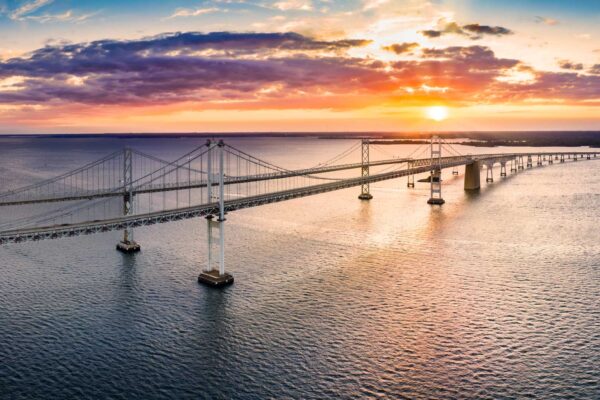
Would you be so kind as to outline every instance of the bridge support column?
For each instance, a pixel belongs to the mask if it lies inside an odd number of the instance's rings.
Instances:
[[[452,175],[456,175],[455,176],[459,174],[458,169],[458,167],[453,167]]]
[[[502,161],[504,162],[501,162],[500,176],[502,177],[506,177],[507,176],[506,169],[506,161]]]
[[[219,154],[219,205],[218,218],[215,222],[212,215],[207,217],[208,231],[208,261],[207,265],[200,274],[198,278],[198,282],[209,286],[220,287],[232,284],[234,281],[233,275],[225,271],[224,250],[224,227],[225,219],[224,196],[224,152],[223,150],[224,144],[221,140],[217,146]],[[218,270],[214,267],[213,262],[214,258],[212,253],[214,249],[213,242],[213,234],[214,228],[218,228],[219,232],[218,240],[219,254]],[[208,177],[207,188],[209,199],[212,197],[212,182],[211,153],[215,147],[209,149],[207,175]]]
[[[511,167],[510,172],[516,172],[517,170],[517,160],[515,159],[511,159],[510,161]]]
[[[532,159],[531,155],[528,155],[527,160],[527,168],[532,168]]]
[[[428,204],[435,205],[441,205],[445,203],[442,197],[441,190],[442,177],[441,176],[441,139],[437,136],[433,136],[430,143],[431,155],[431,167],[432,167],[430,179],[430,199],[428,200]]]
[[[473,161],[473,163],[466,165],[465,169],[464,186],[464,190],[480,190],[480,165],[479,161]]]
[[[590,160],[591,158],[590,154],[587,154],[587,160]]]
[[[548,164],[553,164],[554,157],[551,155],[548,157]]]
[[[523,156],[519,156],[518,159],[518,170],[522,170],[524,169],[524,165]]]
[[[362,161],[361,173],[361,177],[365,178],[369,176],[369,139],[363,139],[361,147]],[[362,200],[369,200],[374,197],[370,194],[370,186],[368,182],[366,182],[361,185],[361,192],[358,198]]]
[[[577,154],[574,154],[573,157],[573,161],[578,161],[578,159]]]
[[[542,166],[542,159],[541,155],[538,155],[537,158],[537,166]]]
[[[134,200],[133,189],[133,156],[130,148],[125,148],[123,156],[123,212],[125,216],[133,215],[133,204]],[[123,232],[123,240],[116,245],[116,249],[124,253],[132,253],[139,252],[141,249],[140,245],[134,241],[134,235],[133,228],[127,227]]]
[[[564,154],[561,154],[560,157],[560,163],[564,163],[565,161]]]
[[[413,188],[415,187],[414,178],[414,174],[411,173],[407,175],[407,187],[409,188]],[[414,165],[412,161],[408,161],[407,164],[407,169],[410,171],[413,167]]]
[[[493,182],[493,163],[489,163],[487,164],[486,165],[486,182]]]

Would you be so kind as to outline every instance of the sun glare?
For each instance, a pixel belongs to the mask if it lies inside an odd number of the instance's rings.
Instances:
[[[433,106],[426,109],[426,114],[429,119],[436,121],[440,121],[445,120],[448,116],[448,111],[447,107],[441,106]]]

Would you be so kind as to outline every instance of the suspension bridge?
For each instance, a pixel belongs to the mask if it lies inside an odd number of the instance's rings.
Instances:
[[[402,157],[386,152],[387,158],[371,161],[371,149],[381,149],[382,143],[372,144],[366,139],[355,142],[350,148],[325,162],[303,169],[287,169],[254,156],[221,141],[209,140],[171,162],[131,148],[115,152],[72,171],[29,185],[0,193],[0,215],[10,217],[0,220],[0,245],[123,230],[123,238],[116,246],[118,250],[127,253],[138,252],[141,247],[134,239],[134,228],[192,218],[205,217],[207,222],[208,259],[199,277],[200,282],[215,286],[233,283],[233,276],[225,270],[225,224],[227,212],[354,187],[360,187],[359,199],[367,201],[373,198],[369,188],[371,183],[406,177],[408,188],[415,188],[415,175],[426,173],[430,189],[429,205],[440,205],[444,203],[442,195],[442,169],[452,169],[452,175],[458,175],[458,166],[465,166],[464,190],[480,189],[480,171],[486,166],[486,182],[494,182],[494,166],[500,164],[500,177],[506,177],[508,166],[511,173],[543,165],[597,159],[597,152],[535,152],[462,155],[451,144],[434,136],[428,144],[419,146],[410,155]],[[356,154],[361,158],[349,163],[347,158]]]

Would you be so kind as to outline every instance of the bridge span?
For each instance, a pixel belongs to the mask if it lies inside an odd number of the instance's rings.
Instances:
[[[394,157],[382,160],[370,161],[370,140],[363,140],[354,146],[361,156],[360,162],[335,164],[341,158],[309,168],[293,170],[283,168],[252,156],[222,142],[211,141],[170,162],[130,149],[115,153],[70,172],[32,185],[0,193],[0,210],[53,203],[66,203],[63,208],[30,215],[0,225],[0,244],[5,244],[77,236],[118,230],[123,232],[123,240],[117,244],[117,249],[127,253],[139,252],[140,246],[134,239],[134,228],[192,218],[205,217],[207,222],[208,246],[208,259],[198,281],[216,286],[233,283],[233,276],[225,271],[224,250],[224,226],[227,213],[242,209],[354,187],[360,187],[359,200],[371,200],[370,183],[407,177],[407,188],[413,188],[415,175],[429,172],[430,196],[428,204],[439,205],[445,203],[442,194],[442,170],[451,168],[453,174],[458,174],[457,166],[465,166],[464,190],[476,190],[480,188],[480,171],[485,165],[487,182],[494,182],[493,166],[500,163],[500,177],[508,176],[507,167],[513,173],[536,166],[572,161],[597,159],[597,152],[561,152],[505,153],[462,155],[438,137],[433,137],[428,146],[428,158]],[[114,198],[122,199],[120,215],[111,215],[106,213],[106,204]],[[360,176],[332,177],[324,174],[360,169]],[[175,205],[166,201],[166,193],[175,194]],[[145,195],[149,208],[136,206]],[[98,217],[89,217],[92,209],[95,216],[103,205],[105,213]],[[188,203],[181,200],[182,192],[187,192]],[[442,149],[454,154],[442,157]],[[372,171],[377,167],[387,167],[383,170]],[[162,199],[152,198],[157,194],[162,195]]]

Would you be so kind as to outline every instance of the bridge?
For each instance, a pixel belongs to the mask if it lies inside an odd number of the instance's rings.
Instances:
[[[134,228],[192,218],[205,217],[207,222],[208,246],[208,260],[199,277],[200,282],[215,286],[233,283],[233,276],[225,271],[225,223],[227,214],[237,210],[354,187],[360,187],[359,200],[371,201],[370,183],[406,177],[408,188],[415,188],[415,175],[427,173],[430,190],[429,205],[442,205],[442,169],[452,169],[452,174],[458,175],[458,166],[465,166],[464,190],[480,189],[480,172],[485,165],[487,182],[493,182],[494,165],[500,164],[500,176],[506,178],[508,166],[511,173],[543,165],[597,159],[597,152],[537,152],[461,155],[450,143],[433,136],[428,144],[419,146],[409,156],[401,157],[386,152],[388,158],[371,160],[371,150],[383,146],[379,140],[375,145],[365,138],[328,161],[303,169],[287,169],[251,155],[222,141],[209,140],[171,162],[127,147],[67,173],[29,185],[0,193],[0,210],[13,217],[0,221],[0,245],[91,234],[118,230],[123,232],[123,238],[116,246],[119,251],[133,254],[142,248],[134,239]],[[354,162],[340,162],[357,153],[361,159]]]

